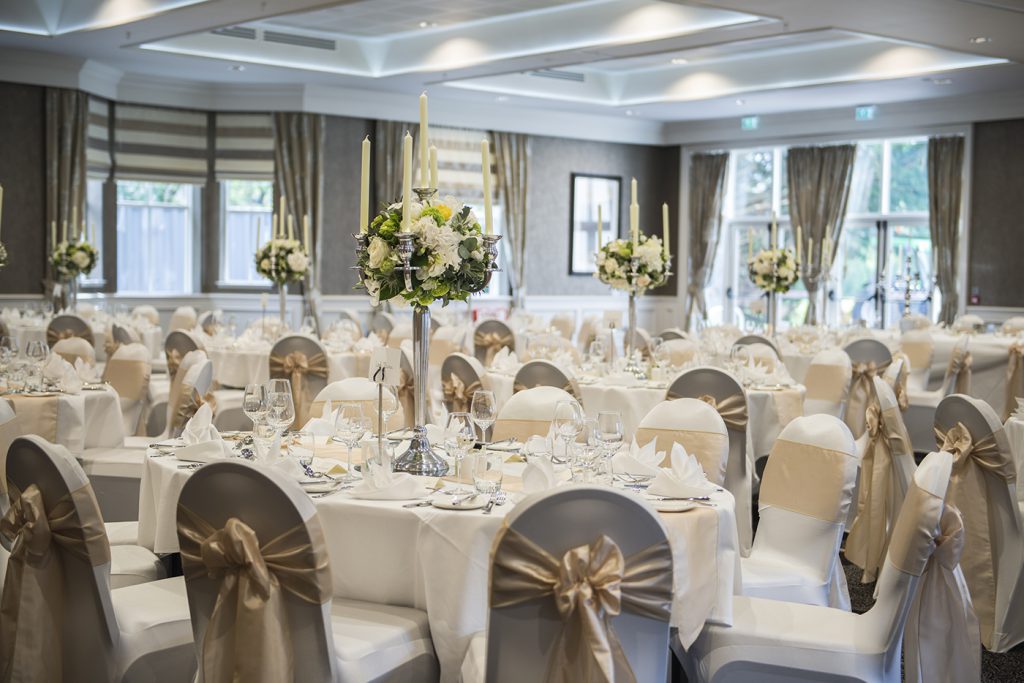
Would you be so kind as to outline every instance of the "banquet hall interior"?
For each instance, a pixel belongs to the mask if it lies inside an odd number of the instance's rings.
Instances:
[[[370,681],[521,682],[1024,681],[1024,351],[1024,2],[1011,0],[0,0],[0,681]]]

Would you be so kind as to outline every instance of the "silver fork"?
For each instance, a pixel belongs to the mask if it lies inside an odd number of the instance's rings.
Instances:
[[[497,491],[490,499],[484,509],[484,514],[491,514],[492,510],[495,505],[503,505],[506,501],[506,493],[503,491]]]

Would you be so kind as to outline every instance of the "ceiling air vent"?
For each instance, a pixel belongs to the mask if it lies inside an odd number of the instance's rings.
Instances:
[[[282,32],[278,31],[264,30],[263,35],[264,41],[301,47],[331,51],[336,50],[336,41],[297,34]]]
[[[551,69],[544,69],[527,72],[532,76],[583,83],[586,76],[582,73],[563,70]]]
[[[243,39],[256,40],[256,29],[242,26],[232,26],[223,28],[216,29],[210,32],[217,35],[219,35]]]

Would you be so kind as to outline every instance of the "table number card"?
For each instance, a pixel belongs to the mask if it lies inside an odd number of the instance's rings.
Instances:
[[[394,348],[379,348],[374,350],[371,356],[369,367],[369,378],[376,383],[394,386],[400,384],[401,358],[401,350]]]
[[[608,310],[603,312],[603,320],[605,327],[611,327],[616,328],[621,327],[622,321],[622,311],[616,310]]]

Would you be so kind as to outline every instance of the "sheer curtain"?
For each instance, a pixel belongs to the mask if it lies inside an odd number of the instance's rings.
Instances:
[[[800,227],[802,232],[804,260],[800,265],[801,277],[807,290],[808,304],[806,322],[813,325],[817,322],[817,295],[821,276],[830,268],[837,249],[833,248],[829,264],[822,265],[822,247],[825,236],[829,236],[833,245],[838,244],[849,195],[856,148],[853,144],[828,146],[794,147],[787,150],[787,168],[789,184],[789,202],[791,225]],[[809,240],[813,240],[814,247],[812,258],[807,258]]]
[[[529,149],[529,135],[500,132],[492,132],[498,178],[498,186],[504,211],[506,249],[510,262],[507,268],[513,293],[513,307],[522,308],[525,302],[526,288],[525,278],[526,266],[527,203]]]
[[[957,274],[958,254],[958,231],[961,205],[964,140],[962,136],[929,138],[928,147],[929,223],[937,283],[942,295],[942,303],[939,320],[949,325],[954,321],[958,308]]]
[[[689,202],[689,238],[688,259],[689,263],[688,308],[685,324],[688,330],[695,308],[705,321],[707,314],[704,292],[711,274],[714,256],[718,245],[721,228],[721,214],[727,165],[729,153],[695,153],[690,161]]]
[[[45,101],[46,121],[46,200],[46,230],[55,222],[58,231],[57,236],[59,242],[63,225],[67,223],[69,236],[73,235],[78,226],[72,224],[73,220],[84,221],[85,215],[87,124],[88,112],[88,94],[79,91],[53,88],[47,88]]]

